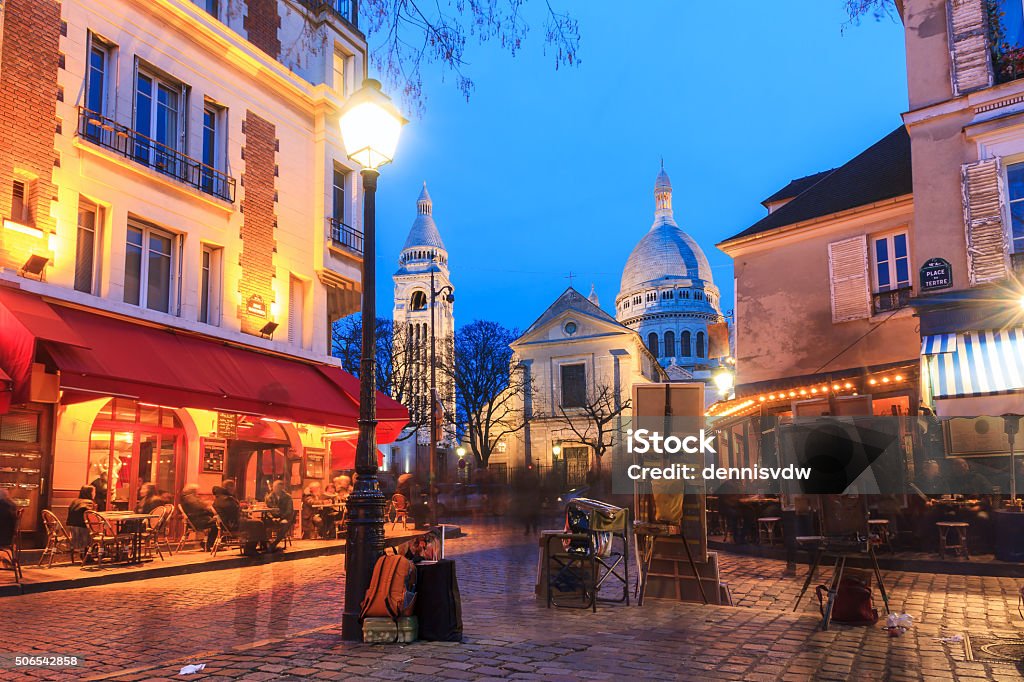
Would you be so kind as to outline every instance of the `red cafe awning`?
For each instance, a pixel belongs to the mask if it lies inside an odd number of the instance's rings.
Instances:
[[[59,321],[89,347],[74,346],[50,333],[36,338],[61,373],[62,403],[73,403],[105,396],[123,396],[155,404],[237,412],[318,425],[352,428],[358,424],[358,400],[343,389],[355,380],[338,367],[286,357],[192,333],[153,326],[56,304],[49,306]],[[380,442],[400,430],[409,419],[404,407],[379,392],[376,399],[381,408]]]
[[[331,458],[331,469],[335,471],[340,470],[350,470],[355,469],[356,453],[356,440],[337,440],[331,442],[330,448]],[[384,453],[377,449],[377,467],[382,466],[384,461]]]

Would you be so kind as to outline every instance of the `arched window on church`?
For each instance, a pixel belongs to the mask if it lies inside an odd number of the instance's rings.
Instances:
[[[685,330],[681,335],[681,341],[680,356],[685,357],[691,357],[692,353],[691,338],[691,332]]]
[[[425,292],[417,290],[412,295],[410,302],[410,309],[413,311],[421,311],[427,309],[427,300]]]
[[[655,332],[651,332],[648,336],[648,349],[655,357],[659,357],[658,342],[658,336]]]
[[[665,333],[664,340],[664,357],[675,357],[676,353],[675,338],[674,332],[670,331]]]
[[[701,358],[705,357],[705,336],[704,332],[697,332],[696,337],[696,356]]]

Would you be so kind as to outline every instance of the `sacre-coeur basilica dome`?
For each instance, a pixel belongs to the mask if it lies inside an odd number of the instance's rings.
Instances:
[[[690,371],[709,368],[718,364],[718,358],[709,357],[715,350],[709,348],[708,326],[724,321],[719,306],[719,294],[706,256],[695,240],[678,227],[673,215],[671,181],[662,167],[655,182],[655,216],[653,224],[633,249],[623,270],[619,293],[616,299],[616,316],[619,322],[637,331],[651,351],[664,367],[677,366]]]

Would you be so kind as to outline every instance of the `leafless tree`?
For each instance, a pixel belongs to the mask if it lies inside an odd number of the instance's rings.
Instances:
[[[411,364],[407,361],[405,344],[394,344],[396,333],[402,335],[401,325],[395,325],[392,320],[384,318],[376,318],[376,369],[375,384],[377,389],[405,405],[411,394]],[[341,360],[342,368],[359,378],[361,368],[362,328],[360,315],[357,313],[341,319],[334,323],[332,330],[332,354]]]
[[[454,361],[449,368],[438,368],[449,373],[455,388],[458,423],[463,426],[470,451],[479,467],[486,467],[490,457],[503,439],[523,429],[526,424],[522,409],[526,396],[532,392],[532,385],[524,369],[513,364],[513,354],[510,345],[519,335],[516,330],[506,328],[495,322],[477,320],[456,331],[454,347]]]
[[[619,401],[613,389],[605,384],[598,384],[587,390],[585,399],[582,405],[577,407],[559,407],[555,417],[573,436],[574,440],[591,448],[595,455],[595,469],[600,472],[602,458],[606,452],[616,444],[616,419],[631,407],[631,400]]]
[[[868,17],[878,20],[885,18],[894,18],[902,5],[902,0],[844,0],[844,7],[851,23],[858,24],[863,18]]]

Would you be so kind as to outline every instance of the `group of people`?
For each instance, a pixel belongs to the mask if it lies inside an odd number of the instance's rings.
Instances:
[[[322,539],[336,538],[337,522],[344,518],[344,504],[352,489],[353,482],[351,477],[343,475],[337,477],[324,489],[319,482],[312,483],[303,491],[301,512],[302,532],[302,539],[311,539],[315,535]]]
[[[217,540],[219,529],[215,519],[219,518],[224,529],[240,538],[243,553],[252,555],[262,551],[279,551],[295,520],[294,505],[283,480],[275,480],[264,501],[268,509],[262,513],[259,520],[247,518],[243,513],[243,506],[236,496],[236,482],[232,479],[226,479],[221,484],[212,488],[214,499],[212,503],[199,496],[199,487],[195,484],[187,484],[181,492],[180,505],[191,523],[198,531],[206,531],[205,549],[210,552]]]

